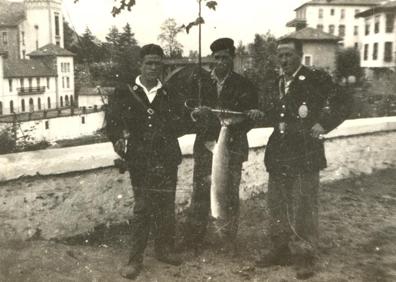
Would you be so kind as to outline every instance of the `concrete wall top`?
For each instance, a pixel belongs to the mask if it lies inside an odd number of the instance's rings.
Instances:
[[[65,148],[51,149],[2,155],[0,157],[0,181],[4,181],[18,178],[24,176],[33,176],[37,174],[46,175],[88,170],[98,168],[112,166],[113,160],[117,157],[113,150],[112,143],[103,143],[72,147]],[[388,117],[348,120],[327,135],[326,138],[334,138],[345,137],[364,134],[371,134],[376,132],[396,130],[396,116]],[[255,148],[265,146],[269,137],[273,130],[272,128],[258,128],[250,131],[248,134],[249,148]],[[196,135],[186,135],[178,139],[179,141],[183,155],[191,155],[194,141]]]

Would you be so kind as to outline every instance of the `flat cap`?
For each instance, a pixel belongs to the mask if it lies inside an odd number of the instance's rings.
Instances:
[[[230,38],[220,38],[216,40],[210,45],[210,48],[213,53],[218,51],[225,50],[229,50],[229,52],[233,55],[235,54],[235,50],[234,41]]]
[[[147,44],[142,47],[140,51],[140,57],[143,58],[147,55],[158,55],[162,57],[164,56],[164,54],[163,50],[159,45],[153,44]]]

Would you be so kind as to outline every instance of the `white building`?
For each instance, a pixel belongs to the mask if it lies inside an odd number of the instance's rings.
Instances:
[[[396,71],[396,58],[395,54],[396,48],[396,23],[395,19],[396,15],[396,1],[389,1],[364,11],[356,15],[360,19],[364,20],[365,27],[364,34],[362,38],[361,59],[361,65],[365,70],[368,76],[378,73],[378,74],[387,69],[391,69]]]
[[[341,46],[359,48],[361,47],[360,43],[364,30],[364,20],[361,18],[355,18],[355,15],[378,4],[382,0],[312,0],[307,2],[295,9],[296,14],[296,18],[287,23],[287,27],[294,27],[298,30],[305,27],[312,27],[339,37],[343,39],[340,43]]]
[[[74,73],[73,54],[63,48],[63,26],[61,4],[62,0],[25,0],[21,2],[12,2],[4,0],[0,0],[0,49],[4,55],[0,67],[0,115],[15,113],[29,112],[68,106],[74,103]]]

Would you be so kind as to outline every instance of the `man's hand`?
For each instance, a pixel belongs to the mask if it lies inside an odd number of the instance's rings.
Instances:
[[[311,136],[314,138],[322,139],[323,138],[323,134],[325,134],[325,131],[323,127],[318,123],[316,123],[311,129]]]
[[[191,112],[191,118],[195,121],[202,119],[208,119],[211,114],[211,108],[210,108],[206,106],[201,106],[195,109]]]
[[[265,116],[264,112],[261,111],[257,109],[253,109],[249,110],[250,111],[245,112],[248,117],[254,121],[257,121],[262,120]]]
[[[114,143],[113,148],[114,146],[114,150],[120,157],[124,158],[126,153],[126,139],[122,138],[120,138]]]

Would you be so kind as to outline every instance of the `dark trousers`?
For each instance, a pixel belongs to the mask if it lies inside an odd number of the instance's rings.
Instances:
[[[193,189],[190,208],[187,217],[185,237],[186,241],[192,244],[201,244],[206,232],[209,219],[210,209],[210,195],[211,181],[212,159],[212,153],[208,150],[202,150],[200,154],[196,154],[194,160],[193,183]],[[224,222],[220,222],[221,226],[217,226],[220,234],[230,240],[234,240],[236,236],[238,228],[239,208],[239,188],[241,177],[242,161],[236,161],[231,158],[229,172],[229,193],[227,199],[223,200],[227,202],[228,210],[228,215]]]
[[[318,237],[318,199],[319,177],[319,171],[315,172],[306,172],[293,175],[286,175],[274,173],[269,173],[268,198],[268,203],[270,218],[269,232],[273,248],[278,249],[290,246],[290,243],[297,242],[307,250],[304,251],[316,252]]]
[[[133,210],[131,243],[130,262],[142,262],[145,248],[146,248],[151,226],[153,225],[154,242],[154,246],[156,254],[167,252],[174,248],[175,226],[175,197],[177,177],[177,166],[148,169],[144,171],[131,169],[130,172],[132,187],[134,192],[135,204]]]

